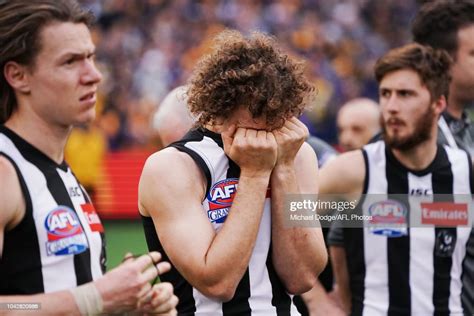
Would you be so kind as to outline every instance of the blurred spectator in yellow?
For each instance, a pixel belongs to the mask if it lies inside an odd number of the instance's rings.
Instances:
[[[92,124],[89,126],[85,126],[75,127],[72,131],[65,149],[65,155],[69,165],[86,190],[93,198],[98,184],[103,176],[103,162],[107,149],[107,140],[102,130]]]
[[[375,136],[380,131],[380,112],[378,104],[372,100],[367,98],[357,98],[345,103],[340,109],[337,115],[337,123],[339,146],[342,151],[348,151],[361,148],[369,142],[371,138]]]

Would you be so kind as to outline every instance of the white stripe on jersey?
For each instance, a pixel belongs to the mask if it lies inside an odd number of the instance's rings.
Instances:
[[[229,167],[228,160],[223,158],[226,157],[225,153],[221,147],[217,146],[214,140],[210,137],[204,136],[202,141],[197,142],[197,141],[186,142],[184,147],[187,147],[199,154],[199,155],[205,162],[210,171],[212,180],[212,185],[222,179],[225,179],[225,175],[228,168]],[[216,179],[216,176],[220,178]]]
[[[410,241],[415,240],[417,242],[410,242],[409,280],[411,296],[411,311],[412,315],[430,315],[434,313],[433,296],[434,264],[433,256],[435,241],[435,235],[434,228],[428,227],[413,227],[422,224],[419,215],[421,213],[420,206],[420,202],[432,202],[433,198],[432,194],[425,196],[417,196],[415,197],[409,196],[409,202],[411,211],[410,222],[412,227],[410,229]],[[432,173],[422,176],[417,176],[409,172],[408,175],[408,192],[418,189],[422,192],[433,192],[432,183]]]
[[[364,248],[370,248],[372,251],[365,251],[364,254],[366,271],[364,297],[364,304],[363,315],[379,315],[388,311],[389,302],[387,260],[387,238],[383,236],[372,234],[368,228],[364,228]],[[385,172],[385,147],[368,145],[366,148],[369,168],[369,183],[368,192],[375,194],[380,195],[380,198],[386,197],[387,187],[387,182]],[[363,209],[368,210],[368,205],[374,201],[365,201]]]

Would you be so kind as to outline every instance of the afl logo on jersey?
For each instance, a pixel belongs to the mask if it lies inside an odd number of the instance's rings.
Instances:
[[[386,236],[387,237],[399,237],[407,235],[407,208],[401,203],[394,200],[386,200],[384,201],[377,202],[369,206],[369,215],[373,217],[370,221],[370,230],[373,234]]]
[[[238,185],[238,178],[228,178],[220,181],[214,184],[210,190],[207,199],[209,204],[208,217],[211,222],[219,223],[223,223],[227,216],[233,201]]]
[[[66,255],[82,253],[88,248],[88,242],[80,222],[75,212],[67,206],[58,206],[58,207],[49,212],[45,220],[45,226],[47,233],[47,238],[46,247],[48,256],[57,255]]]

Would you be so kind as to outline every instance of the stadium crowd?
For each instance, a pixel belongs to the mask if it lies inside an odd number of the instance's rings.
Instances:
[[[200,1],[183,0],[175,1],[158,0],[124,1],[80,0],[82,4],[91,9],[98,18],[98,23],[93,35],[97,44],[97,58],[100,68],[105,75],[100,91],[99,108],[100,118],[97,123],[107,138],[109,150],[114,150],[147,145],[151,140],[150,118],[166,94],[179,85],[186,83],[193,68],[200,56],[209,51],[210,38],[224,28],[229,27],[247,33],[253,30],[258,30],[275,35],[280,44],[293,54],[308,61],[309,75],[318,87],[318,97],[312,111],[308,113],[305,122],[313,135],[317,135],[332,144],[336,143],[336,113],[342,104],[355,97],[377,98],[377,86],[372,74],[372,69],[376,59],[389,49],[410,41],[409,25],[417,10],[419,4],[416,0],[398,1],[394,0],[320,1],[299,0],[259,1],[214,0]]]
[[[25,0],[0,3],[1,65],[3,69],[0,120],[0,184],[6,191],[0,198],[0,308],[12,300],[27,304],[34,296],[45,311],[63,314],[94,314],[133,311],[147,314],[182,315],[291,315],[386,315],[472,314],[474,310],[474,230],[469,205],[473,192],[474,129],[469,117],[469,107],[473,102],[474,2],[443,0],[418,7],[425,1],[368,0],[341,1],[280,0],[276,1],[102,0]],[[119,267],[106,272],[104,229],[92,203],[103,157],[109,152],[138,149],[156,152],[147,159],[138,184],[126,183],[135,190],[138,186],[138,205],[149,253],[141,256],[127,253]],[[349,229],[340,218],[324,231],[317,225],[288,226],[286,203],[289,195],[302,196],[336,194],[338,199],[358,201],[354,215],[374,215],[359,227]],[[340,156],[329,146],[338,139]],[[93,14],[98,23],[90,30]],[[27,253],[32,260],[20,260]],[[461,212],[461,220],[451,218]],[[61,270],[61,278],[51,272]],[[194,127],[181,137],[192,123]]]

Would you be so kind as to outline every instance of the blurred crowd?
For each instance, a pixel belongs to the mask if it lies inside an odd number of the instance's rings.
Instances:
[[[409,26],[419,4],[414,0],[399,1],[395,0],[378,1],[374,0],[279,0],[275,1],[261,0],[142,0],[138,1],[118,0],[82,0],[81,3],[92,10],[99,19],[94,34],[97,45],[97,60],[106,77],[101,87],[101,98],[98,109],[99,119],[97,123],[106,135],[109,150],[123,149],[132,146],[145,146],[150,143],[152,135],[150,119],[167,92],[186,81],[199,57],[208,50],[212,36],[224,28],[234,28],[246,33],[257,30],[273,34],[284,49],[307,61],[308,75],[314,79],[319,93],[316,103],[307,115],[306,121],[312,133],[332,143],[336,143],[335,113],[346,100],[362,96],[376,99],[377,93],[372,73],[372,66],[375,60],[390,48],[403,44],[410,40]]]
[[[187,82],[194,66],[202,55],[210,50],[212,37],[225,28],[232,28],[247,33],[257,30],[274,35],[283,49],[295,57],[306,60],[308,75],[315,83],[318,93],[315,103],[302,119],[312,134],[332,144],[337,143],[336,115],[340,107],[347,101],[357,97],[377,98],[377,86],[372,73],[373,65],[378,58],[389,49],[411,41],[410,26],[421,0],[273,0],[137,0],[80,0],[82,4],[94,12],[97,22],[93,34],[97,49],[97,63],[105,78],[100,87],[97,109],[97,118],[93,126],[78,128],[72,133],[66,149],[67,159],[74,170],[83,170],[85,174],[77,175],[90,191],[96,184],[100,174],[99,169],[105,153],[125,149],[139,148],[154,151],[158,145],[151,122],[154,113],[168,92],[174,88]],[[83,144],[88,144],[86,152],[81,149]]]

